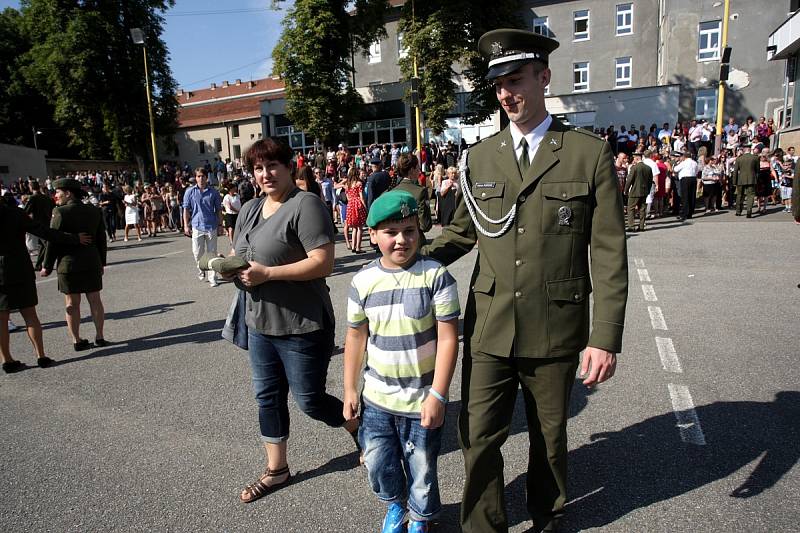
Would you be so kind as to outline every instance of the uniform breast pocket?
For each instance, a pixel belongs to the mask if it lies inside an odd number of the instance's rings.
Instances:
[[[589,208],[589,184],[584,181],[545,183],[541,184],[543,200],[542,217],[542,234],[559,234],[582,233]]]
[[[475,182],[472,188],[472,194],[476,201],[476,206],[487,217],[495,220],[500,219],[503,215],[504,182]]]
[[[430,310],[431,306],[431,296],[426,288],[419,289],[411,289],[404,291],[403,298],[403,307],[405,315],[410,318],[416,319],[420,319],[426,316]]]

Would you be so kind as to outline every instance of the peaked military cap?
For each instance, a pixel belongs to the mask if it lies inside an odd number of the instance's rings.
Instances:
[[[560,45],[556,40],[530,31],[515,29],[496,29],[483,34],[478,42],[478,48],[480,53],[489,60],[489,69],[486,79],[490,80],[512,73],[529,61],[538,60],[547,64],[549,55]]]
[[[53,182],[53,189],[69,190],[76,191],[82,193],[83,191],[82,184],[78,181],[72,178],[61,178]]]
[[[211,270],[224,274],[235,272],[249,268],[250,264],[239,256],[225,256],[212,253],[205,253],[198,261],[200,270]]]
[[[389,220],[400,220],[417,214],[418,208],[416,201],[413,195],[405,191],[399,190],[391,190],[381,195],[371,204],[367,219],[367,226],[371,228],[375,228],[382,222]]]

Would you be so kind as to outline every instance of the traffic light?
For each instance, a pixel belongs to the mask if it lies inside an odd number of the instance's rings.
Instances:
[[[419,81],[420,81],[418,77],[412,77],[410,80],[410,100],[411,106],[415,107],[419,106]]]

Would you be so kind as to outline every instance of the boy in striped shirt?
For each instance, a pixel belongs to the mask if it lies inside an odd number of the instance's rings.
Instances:
[[[381,195],[370,208],[367,221],[372,242],[380,248],[382,256],[365,266],[353,277],[348,302],[348,330],[345,345],[344,380],[344,418],[350,420],[357,416],[359,408],[358,384],[365,352],[362,423],[359,434],[371,488],[388,507],[382,533],[402,532],[408,519],[408,533],[429,532],[429,523],[441,509],[438,486],[437,463],[447,396],[457,358],[459,306],[456,281],[441,263],[417,254],[420,236],[416,202],[412,194],[394,189]]]

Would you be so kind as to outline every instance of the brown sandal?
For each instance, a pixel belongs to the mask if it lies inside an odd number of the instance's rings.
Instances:
[[[292,478],[288,466],[278,470],[271,470],[267,468],[260,478],[255,482],[245,487],[246,496],[240,495],[240,500],[244,503],[250,503],[255,501],[266,495],[287,485],[291,482]],[[271,477],[278,477],[286,475],[285,480],[278,483],[270,484],[264,482]]]

